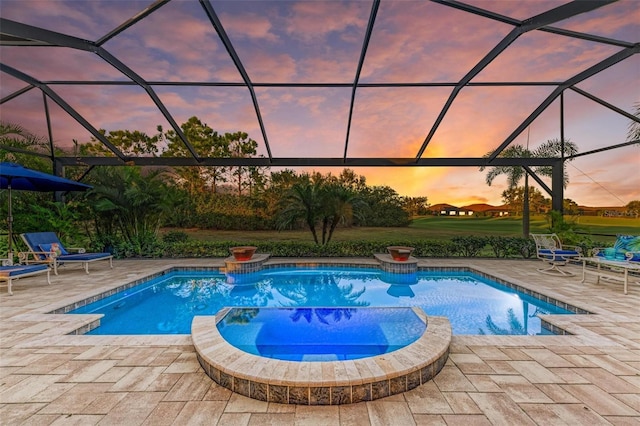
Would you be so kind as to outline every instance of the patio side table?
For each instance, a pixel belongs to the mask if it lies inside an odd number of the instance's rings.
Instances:
[[[624,294],[628,294],[629,270],[640,271],[640,263],[636,262],[620,260],[610,260],[603,257],[584,257],[579,259],[583,261],[583,273],[582,282],[585,282],[587,274],[591,274],[597,277],[596,283],[599,283],[600,277],[612,280],[623,282]],[[612,269],[610,270],[601,270],[602,265],[612,268],[617,268],[621,270],[621,273]],[[587,263],[593,263],[597,265],[597,269],[593,270],[587,268]]]

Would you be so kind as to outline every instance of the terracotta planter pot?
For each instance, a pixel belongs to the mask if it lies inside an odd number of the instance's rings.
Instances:
[[[401,246],[388,246],[387,249],[393,260],[398,261],[404,261],[408,260],[411,254],[416,248],[411,247]]]
[[[251,259],[258,247],[252,246],[240,246],[238,247],[230,247],[230,251],[236,261],[246,261]]]

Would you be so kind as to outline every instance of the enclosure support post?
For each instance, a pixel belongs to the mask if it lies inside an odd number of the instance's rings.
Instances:
[[[65,177],[64,174],[64,165],[59,161],[55,161],[54,159],[53,163],[54,171],[54,175],[60,177]],[[60,191],[55,191],[54,194],[54,201],[57,202],[61,202],[65,201],[63,196],[64,192]]]
[[[564,185],[564,161],[560,158],[552,167],[552,210],[557,211],[563,213]]]

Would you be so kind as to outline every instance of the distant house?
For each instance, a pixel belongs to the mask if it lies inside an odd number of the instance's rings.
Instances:
[[[445,216],[470,216],[474,214],[474,212],[470,210],[464,208],[460,208],[449,204],[442,203],[434,205],[428,207],[432,214],[436,215]]]
[[[449,204],[441,203],[439,204],[431,205],[429,208],[430,212],[434,215],[448,216],[451,215],[451,212],[455,212],[452,214],[456,216],[458,208]]]
[[[478,215],[482,216],[503,217],[510,215],[509,209],[506,205],[494,206],[484,203],[480,203],[459,207],[444,203],[430,205],[428,209],[430,214],[441,216],[469,216]],[[640,211],[628,209],[626,206],[616,207],[599,207],[577,206],[578,214],[588,216],[619,217],[636,218],[640,217]]]
[[[493,206],[486,204],[474,204],[462,207],[458,207],[444,203],[436,204],[429,207],[429,211],[434,215],[445,216],[459,216],[488,215],[501,217],[509,214],[508,209],[504,206]]]
[[[509,210],[505,205],[499,206],[493,206],[488,204],[482,203],[474,204],[463,207],[463,209],[472,211],[472,212],[488,216],[488,215],[500,217],[509,215]]]

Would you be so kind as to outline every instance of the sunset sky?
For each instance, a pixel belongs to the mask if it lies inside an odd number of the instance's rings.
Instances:
[[[353,83],[371,9],[370,1],[211,1],[252,83]],[[510,25],[431,2],[382,0],[360,76],[360,83],[456,83],[514,28]],[[102,46],[147,81],[242,83],[242,79],[198,1],[172,0]],[[255,87],[273,157],[343,157],[352,88]],[[415,157],[453,87],[362,88],[357,89],[348,148],[348,157]],[[554,89],[554,85],[515,87],[463,87],[422,157],[480,157],[498,147]],[[614,46],[534,30],[521,36],[471,82],[562,82],[621,50]],[[1,0],[0,17],[93,41],[97,40],[150,5],[150,1],[71,1]],[[430,204],[445,202],[460,206],[473,203],[500,204],[507,180],[499,178],[490,187],[485,184],[485,172],[470,168],[354,168],[371,185],[389,185],[402,195],[427,196]],[[636,145],[578,158],[568,164],[569,183],[564,196],[584,206],[619,206],[640,198],[640,146]],[[51,88],[98,129],[114,130],[125,129],[155,134],[157,125],[171,128],[148,95],[140,86],[51,84]],[[152,86],[179,125],[194,115],[219,132],[245,131],[259,143],[259,154],[267,152],[247,87]],[[43,82],[129,80],[94,53],[65,48],[0,46],[0,61]],[[629,119],[569,89],[565,94],[565,135],[584,152],[626,142]],[[623,0],[551,25],[560,28],[633,43],[640,43],[640,1]],[[640,99],[640,55],[635,55],[576,85],[583,90],[632,114]],[[0,105],[0,120],[18,124],[41,136],[47,136],[42,94],[37,88]],[[468,4],[521,21],[566,3],[562,1],[466,0]],[[560,108],[558,99],[513,142],[534,148],[548,140],[560,137]],[[54,102],[48,101],[55,145],[71,147],[73,140],[88,142],[91,135]],[[5,97],[25,87],[27,83],[0,72],[0,97]],[[339,173],[340,169],[317,168],[322,172]]]

